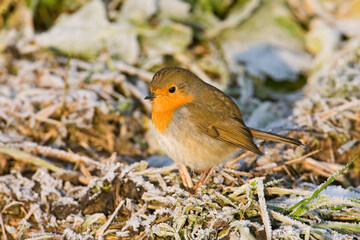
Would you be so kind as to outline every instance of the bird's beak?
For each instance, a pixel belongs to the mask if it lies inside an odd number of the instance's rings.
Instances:
[[[152,101],[156,96],[155,94],[151,92],[151,93],[143,99],[148,100]]]

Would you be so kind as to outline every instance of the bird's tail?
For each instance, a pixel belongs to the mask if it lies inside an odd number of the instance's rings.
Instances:
[[[302,142],[296,139],[288,137],[275,134],[274,133],[266,132],[259,130],[251,128],[249,128],[253,136],[253,137],[258,138],[265,140],[267,140],[279,142],[288,143],[300,146],[300,145],[304,145]]]

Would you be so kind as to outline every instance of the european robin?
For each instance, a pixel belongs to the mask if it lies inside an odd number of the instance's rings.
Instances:
[[[185,187],[190,188],[194,188],[194,186],[186,167],[204,172],[195,188],[201,185],[205,183],[217,164],[222,163],[228,160],[239,151],[239,148],[247,150],[259,155],[264,155],[254,142],[253,138],[257,138],[300,145],[303,145],[299,140],[247,127],[244,122],[240,110],[234,101],[219,89],[203,81],[191,72],[185,69],[172,67],[173,68],[164,68],[155,73],[150,85],[150,94],[144,98],[150,100],[153,105],[151,117],[153,125],[156,131],[158,140],[165,153],[174,160],[178,164],[180,175]]]

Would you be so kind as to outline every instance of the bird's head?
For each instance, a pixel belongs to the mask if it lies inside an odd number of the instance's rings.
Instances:
[[[164,112],[168,111],[172,111],[181,106],[194,100],[196,96],[196,90],[198,83],[202,81],[195,75],[189,71],[181,68],[176,68],[173,67],[169,68],[164,68],[155,73],[150,85],[150,94],[144,98],[150,100],[153,104],[153,111]]]

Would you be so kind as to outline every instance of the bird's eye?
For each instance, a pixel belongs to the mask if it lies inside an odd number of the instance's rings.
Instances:
[[[176,87],[174,86],[170,88],[169,88],[168,92],[169,90],[169,93],[174,93],[176,91]]]

